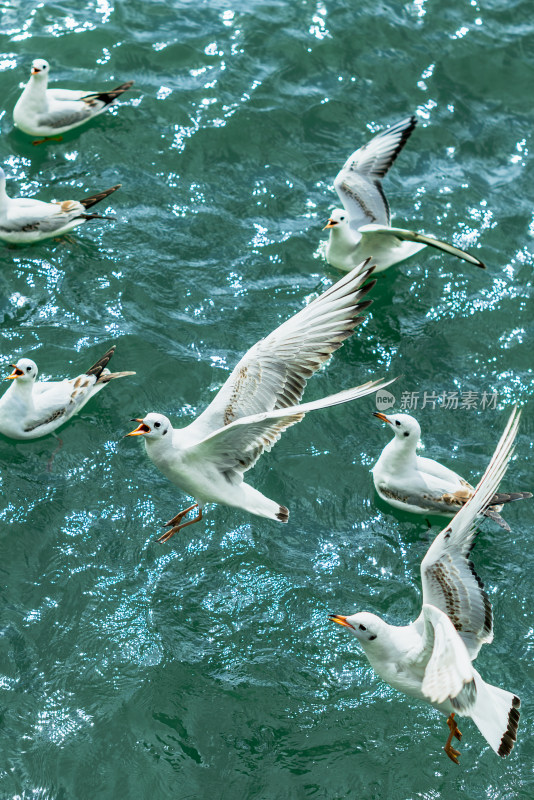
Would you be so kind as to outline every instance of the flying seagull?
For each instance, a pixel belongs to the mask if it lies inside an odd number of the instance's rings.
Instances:
[[[43,137],[33,143],[38,144],[50,137],[58,138],[58,134],[62,134],[83,124],[101,113],[123,93],[133,85],[134,81],[129,81],[109,91],[97,92],[86,90],[48,89],[49,63],[43,59],[37,59],[32,62],[30,78],[14,108],[13,115],[15,125],[28,135]]]
[[[325,227],[330,230],[326,253],[327,262],[341,271],[350,271],[364,259],[371,258],[377,273],[414,255],[426,246],[434,247],[475,265],[484,268],[483,262],[468,252],[432,237],[402,228],[391,227],[389,204],[383,191],[381,181],[414,130],[417,120],[414,115],[404,119],[377,135],[373,139],[350,156],[336,177],[334,186],[343,206],[334,210]]]
[[[387,423],[394,434],[393,439],[386,445],[372,470],[375,487],[380,497],[392,506],[412,513],[423,514],[433,514],[452,517],[471,497],[475,490],[466,480],[452,470],[429,458],[418,456],[416,450],[420,440],[421,431],[418,421],[410,415],[401,413],[388,416],[380,412],[374,412],[374,416]],[[482,513],[496,522],[507,531],[511,530],[499,513],[504,503],[532,497],[531,492],[516,492],[514,493],[497,493],[491,499]]]
[[[157,540],[165,543],[177,530],[202,519],[202,505],[212,502],[233,506],[265,518],[288,522],[289,510],[265,496],[244,481],[244,473],[252,467],[265,450],[269,451],[286,428],[300,421],[308,411],[335,405],[364,396],[392,382],[376,380],[319,400],[299,405],[307,380],[353,332],[363,318],[361,314],[372,301],[363,299],[375,281],[363,285],[373,269],[360,270],[360,265],[303,309],[253,346],[242,358],[209,406],[198,418],[185,428],[174,429],[166,415],[151,413],[137,420],[140,424],[129,436],[143,436],[148,456],[166,477],[195,499],[195,504],[180,512],[165,524],[171,528]],[[187,513],[198,507],[198,515],[182,523]]]
[[[493,619],[490,601],[470,559],[476,533],[474,523],[494,496],[508,465],[521,414],[515,407],[488,467],[473,494],[448,525],[434,540],[421,563],[422,596],[422,610],[416,621],[404,626],[391,625],[375,614],[362,612],[347,616],[329,614],[331,620],[346,627],[358,639],[370,664],[383,680],[399,691],[427,702],[448,716],[447,722],[450,731],[444,751],[457,764],[460,752],[451,746],[453,736],[460,740],[462,735],[455,720],[455,714],[470,717],[493,750],[502,757],[511,752],[517,737],[520,701],[515,694],[485,682],[472,665],[482,645],[493,641]]]

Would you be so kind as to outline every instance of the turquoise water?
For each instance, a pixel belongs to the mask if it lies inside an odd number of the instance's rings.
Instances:
[[[476,666],[487,680],[519,693],[523,702],[519,741],[507,761],[492,753],[470,720],[464,720],[460,768],[442,754],[447,730],[440,714],[391,690],[374,675],[353,638],[327,621],[327,612],[376,611],[397,624],[415,618],[421,606],[419,563],[439,527],[391,510],[375,497],[369,470],[389,435],[372,416],[373,398],[310,415],[258,463],[249,480],[292,511],[285,527],[223,507],[209,508],[203,523],[184,530],[165,547],[154,543],[162,524],[188,500],[150,464],[138,440],[124,438],[134,418],[154,409],[185,423],[207,405],[243,351],[339,276],[321,258],[322,227],[336,201],[331,182],[344,159],[376,131],[415,111],[420,124],[384,182],[395,221],[472,248],[489,265],[486,272],[428,250],[380,278],[366,322],[307,387],[309,400],[378,376],[402,375],[392,392],[498,392],[498,409],[417,409],[427,453],[476,482],[487,463],[515,400],[526,403],[516,453],[502,488],[532,490],[532,315],[533,211],[532,4],[525,2],[272,2],[0,1],[2,103],[0,155],[13,194],[65,199],[123,183],[108,205],[118,222],[89,224],[69,239],[24,247],[1,246],[0,307],[2,370],[23,354],[35,358],[44,377],[82,372],[115,341],[114,368],[137,371],[137,376],[110,385],[61,431],[62,448],[52,436],[31,442],[0,441],[2,610],[0,650],[1,797],[40,800],[191,798],[414,800],[463,797],[475,800],[533,798],[533,503],[513,504],[505,512],[512,534],[485,520],[473,558],[495,607],[495,642],[481,651]],[[11,113],[34,56],[47,58],[58,86],[98,89],[135,79],[135,86],[114,109],[58,142],[37,146],[13,127]]]

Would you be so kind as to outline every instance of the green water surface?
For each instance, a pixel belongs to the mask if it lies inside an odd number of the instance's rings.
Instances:
[[[162,524],[189,500],[150,464],[138,439],[125,439],[134,418],[156,410],[184,425],[209,402],[243,352],[340,275],[323,261],[325,222],[337,200],[331,184],[344,159],[378,130],[414,112],[420,123],[385,181],[395,224],[421,229],[474,250],[488,265],[486,272],[428,249],[380,278],[366,322],[310,383],[304,399],[313,399],[380,376],[400,376],[393,394],[417,392],[425,452],[476,482],[485,468],[515,401],[526,404],[516,449],[502,489],[532,490],[532,388],[533,140],[534,14],[528,0],[414,0],[247,0],[147,1],[135,0],[0,0],[1,156],[11,194],[67,199],[123,183],[106,208],[118,221],[89,223],[69,239],[0,249],[0,373],[21,356],[32,356],[44,377],[75,376],[116,343],[115,370],[137,370],[137,376],[112,383],[60,432],[62,448],[53,436],[29,442],[0,441],[1,482],[0,800],[187,800],[340,800],[533,800],[534,504],[525,501],[506,508],[511,534],[484,520],[473,559],[494,605],[496,641],[482,650],[476,665],[486,680],[516,692],[523,701],[518,743],[508,760],[496,757],[470,720],[463,720],[460,767],[445,758],[445,719],[429,706],[400,696],[375,676],[353,637],[327,620],[327,612],[374,611],[399,624],[417,617],[421,602],[419,564],[440,524],[398,513],[376,499],[369,471],[389,435],[373,417],[373,397],[311,414],[258,462],[249,482],[291,510],[286,526],[223,507],[208,507],[204,522],[186,529],[164,546],[154,543]],[[93,90],[135,79],[135,87],[111,110],[63,139],[36,147],[12,125],[12,111],[35,56],[50,60],[52,85]],[[423,392],[498,393],[498,408],[420,408]]]

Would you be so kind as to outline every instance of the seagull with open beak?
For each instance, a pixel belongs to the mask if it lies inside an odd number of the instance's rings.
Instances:
[[[356,637],[372,667],[383,680],[399,691],[427,702],[448,716],[449,734],[444,751],[457,764],[460,752],[451,746],[453,737],[459,740],[462,735],[455,720],[456,714],[471,718],[493,750],[502,757],[511,752],[517,737],[520,700],[514,693],[486,683],[472,665],[482,645],[493,641],[493,621],[490,600],[469,558],[475,539],[474,523],[494,497],[512,454],[520,415],[515,407],[488,467],[477,487],[446,528],[439,533],[428,550],[421,564],[422,596],[422,611],[414,622],[400,626],[392,625],[373,613],[361,612],[347,616],[330,614],[331,620],[345,627]]]
[[[195,504],[180,512],[165,524],[170,529],[158,539],[164,543],[177,531],[202,519],[202,508],[207,503],[219,503],[243,509],[253,514],[286,523],[290,515],[286,507],[268,498],[244,481],[244,473],[252,467],[265,450],[269,451],[287,428],[301,420],[308,411],[340,404],[366,395],[391,382],[370,381],[362,385],[310,403],[299,404],[307,381],[364,319],[361,315],[370,302],[365,297],[375,281],[364,284],[372,270],[361,271],[359,266],[248,351],[235,368],[224,385],[205,411],[187,427],[175,430],[167,417],[156,413],[147,414],[129,435],[143,437],[147,455],[168,479],[194,498]],[[193,519],[183,522],[186,515],[196,507],[199,511]]]

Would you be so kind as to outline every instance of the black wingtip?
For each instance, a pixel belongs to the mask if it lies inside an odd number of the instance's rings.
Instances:
[[[512,705],[509,712],[507,729],[502,738],[498,751],[497,750],[499,756],[504,757],[509,754],[512,750],[517,737],[517,733],[520,716],[520,712],[518,710],[520,706],[520,700],[517,696],[513,696]]]

